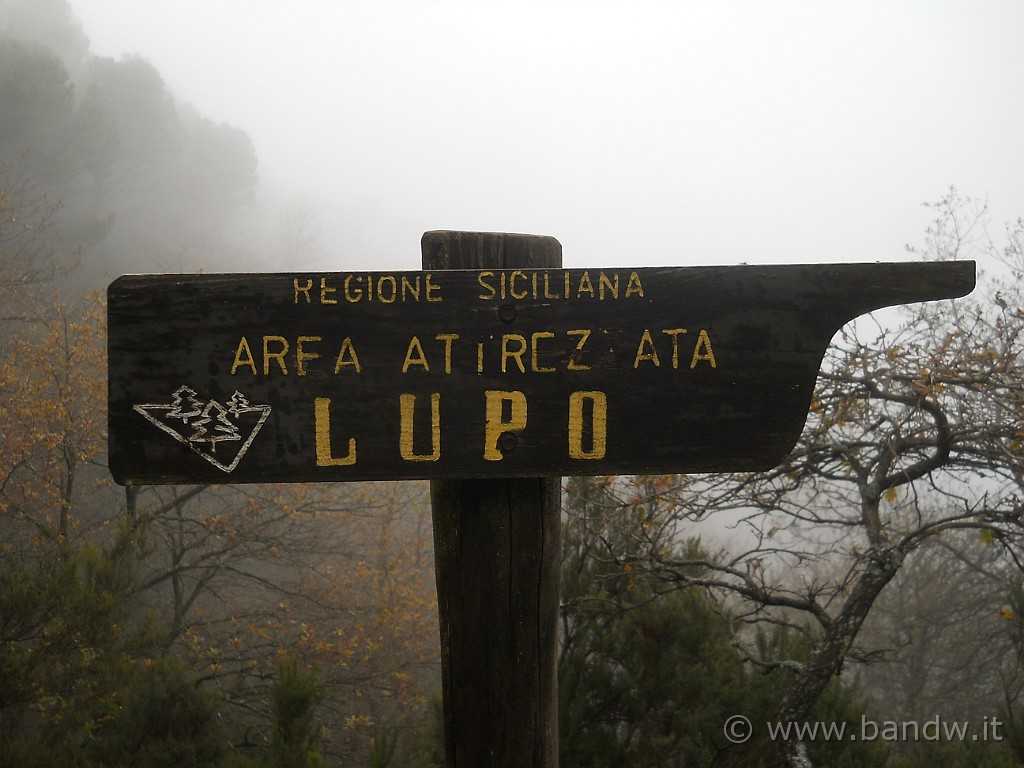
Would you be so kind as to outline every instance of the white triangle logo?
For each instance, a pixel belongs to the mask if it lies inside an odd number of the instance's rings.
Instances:
[[[224,404],[212,399],[207,401],[201,400],[194,389],[183,384],[172,394],[170,403],[134,405],[133,409],[154,425],[196,453],[208,462],[225,473],[232,472],[246,453],[271,412],[271,405],[251,405],[246,396],[236,390]]]

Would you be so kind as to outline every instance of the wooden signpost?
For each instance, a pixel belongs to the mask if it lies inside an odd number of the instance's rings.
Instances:
[[[448,766],[557,766],[555,671],[561,476],[759,470],[776,465],[793,446],[803,425],[822,357],[833,334],[851,318],[879,307],[965,295],[974,286],[974,262],[602,269],[562,269],[560,244],[551,237],[432,231],[422,237],[423,269],[418,272],[372,272],[125,276],[108,288],[110,469],[118,483],[310,482],[426,478],[432,481]]]

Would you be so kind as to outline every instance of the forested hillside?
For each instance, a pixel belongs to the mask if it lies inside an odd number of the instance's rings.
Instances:
[[[220,765],[305,764],[307,752],[330,764],[367,759],[376,736],[414,745],[435,681],[438,655],[428,514],[423,485],[329,487],[115,487],[105,466],[106,352],[101,288],[125,271],[182,271],[235,268],[252,244],[232,237],[234,217],[248,213],[258,183],[256,151],[243,129],[211,122],[167,88],[158,71],[142,57],[96,58],[65,1],[0,3],[0,392],[0,763],[7,765]]]

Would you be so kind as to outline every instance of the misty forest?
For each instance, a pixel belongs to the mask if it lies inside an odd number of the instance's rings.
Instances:
[[[321,248],[314,219],[299,204],[257,205],[258,151],[242,127],[213,123],[168,87],[145,57],[97,58],[66,0],[6,0],[0,11],[0,766],[443,766],[439,647],[428,486],[423,483],[233,486],[115,486],[106,467],[106,360],[103,288],[122,272],[194,272],[298,267]],[[979,287],[967,298],[886,310],[847,325],[828,348],[801,440],[783,465],[758,474],[573,478],[564,481],[559,659],[560,763],[566,768],[685,766],[1024,766],[1024,222],[990,223],[984,203],[952,189],[936,190],[930,225],[907,258],[978,260]],[[848,724],[858,739],[794,730],[769,734],[772,723]],[[750,739],[732,738],[725,724],[738,714],[755,724]],[[938,733],[951,724],[970,724],[965,733]]]

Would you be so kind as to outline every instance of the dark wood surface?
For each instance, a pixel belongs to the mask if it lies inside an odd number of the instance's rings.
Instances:
[[[804,420],[822,356],[833,334],[851,318],[878,307],[963,295],[974,286],[974,262],[596,269],[562,269],[543,266],[537,242],[519,254],[516,267],[493,268],[512,246],[469,233],[426,233],[423,246],[434,267],[420,272],[238,274],[125,276],[108,288],[110,466],[119,483],[280,482],[759,470],[778,463],[795,442]],[[445,272],[451,264],[471,265]]]
[[[430,481],[441,645],[446,768],[476,768],[480,766],[529,766],[533,768],[558,768],[557,625],[559,616],[561,489],[558,477],[435,480]],[[422,237],[423,268],[560,266],[561,246],[553,238],[519,235],[430,232]]]
[[[560,478],[497,478],[431,481],[439,619],[441,637],[444,728],[447,768],[472,768],[476,766],[530,766],[534,768],[555,768],[558,764],[557,645],[560,585]]]

